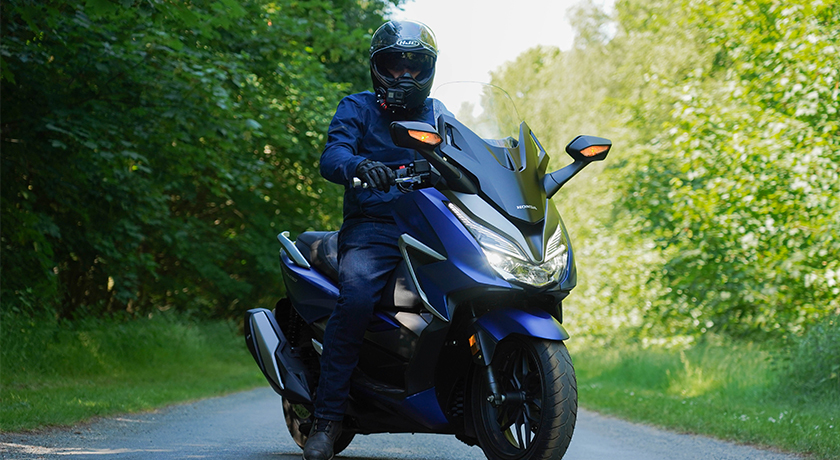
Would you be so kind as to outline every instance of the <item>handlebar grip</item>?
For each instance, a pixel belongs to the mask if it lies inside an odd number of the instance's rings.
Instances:
[[[368,188],[370,184],[363,182],[358,178],[353,176],[352,181],[352,187],[355,188],[361,187],[362,188]]]

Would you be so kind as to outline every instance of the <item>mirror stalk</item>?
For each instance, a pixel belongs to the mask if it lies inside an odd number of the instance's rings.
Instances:
[[[576,160],[575,162],[557,171],[546,175],[543,181],[543,185],[546,192],[546,198],[549,199],[560,190],[561,187],[585,167],[589,163],[581,160]]]
[[[418,150],[418,152],[432,164],[438,171],[450,189],[457,192],[472,194],[477,194],[478,190],[474,183],[468,178],[458,169],[454,166],[446,161],[441,156],[437,155],[434,151],[426,152]]]

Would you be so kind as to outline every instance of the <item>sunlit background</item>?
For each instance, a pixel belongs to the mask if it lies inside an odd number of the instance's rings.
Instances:
[[[522,0],[514,2],[502,0],[410,0],[400,7],[392,9],[391,17],[395,19],[417,20],[429,26],[435,32],[440,51],[436,73],[436,84],[459,80],[489,82],[489,73],[509,61],[513,61],[523,51],[538,45],[558,47],[565,50],[571,48],[574,38],[574,31],[569,23],[567,10],[578,2],[574,0]]]

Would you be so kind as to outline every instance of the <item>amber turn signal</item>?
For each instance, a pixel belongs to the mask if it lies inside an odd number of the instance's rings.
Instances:
[[[592,157],[597,155],[609,149],[609,146],[601,145],[595,145],[586,148],[581,151],[582,154],[587,157]]]
[[[469,343],[471,352],[473,355],[477,354],[480,350],[477,339],[476,335],[475,334],[469,337]]]
[[[418,140],[424,143],[435,146],[441,143],[442,139],[438,134],[421,131],[413,130],[408,130],[408,134],[413,138]]]

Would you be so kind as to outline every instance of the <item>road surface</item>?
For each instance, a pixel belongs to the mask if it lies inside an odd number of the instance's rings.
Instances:
[[[120,459],[232,459],[255,460],[301,460],[301,451],[287,433],[283,419],[280,399],[270,389],[265,388],[168,408],[153,412],[105,419],[68,429],[52,430],[35,434],[0,434],[0,459],[90,459],[103,460]],[[599,415],[581,409],[572,443],[563,460],[793,460],[799,457],[722,442],[704,437],[672,433]],[[452,436],[417,434],[383,434],[379,435],[358,436],[336,460],[410,459],[415,460],[476,460],[485,458],[480,448],[466,446]]]

